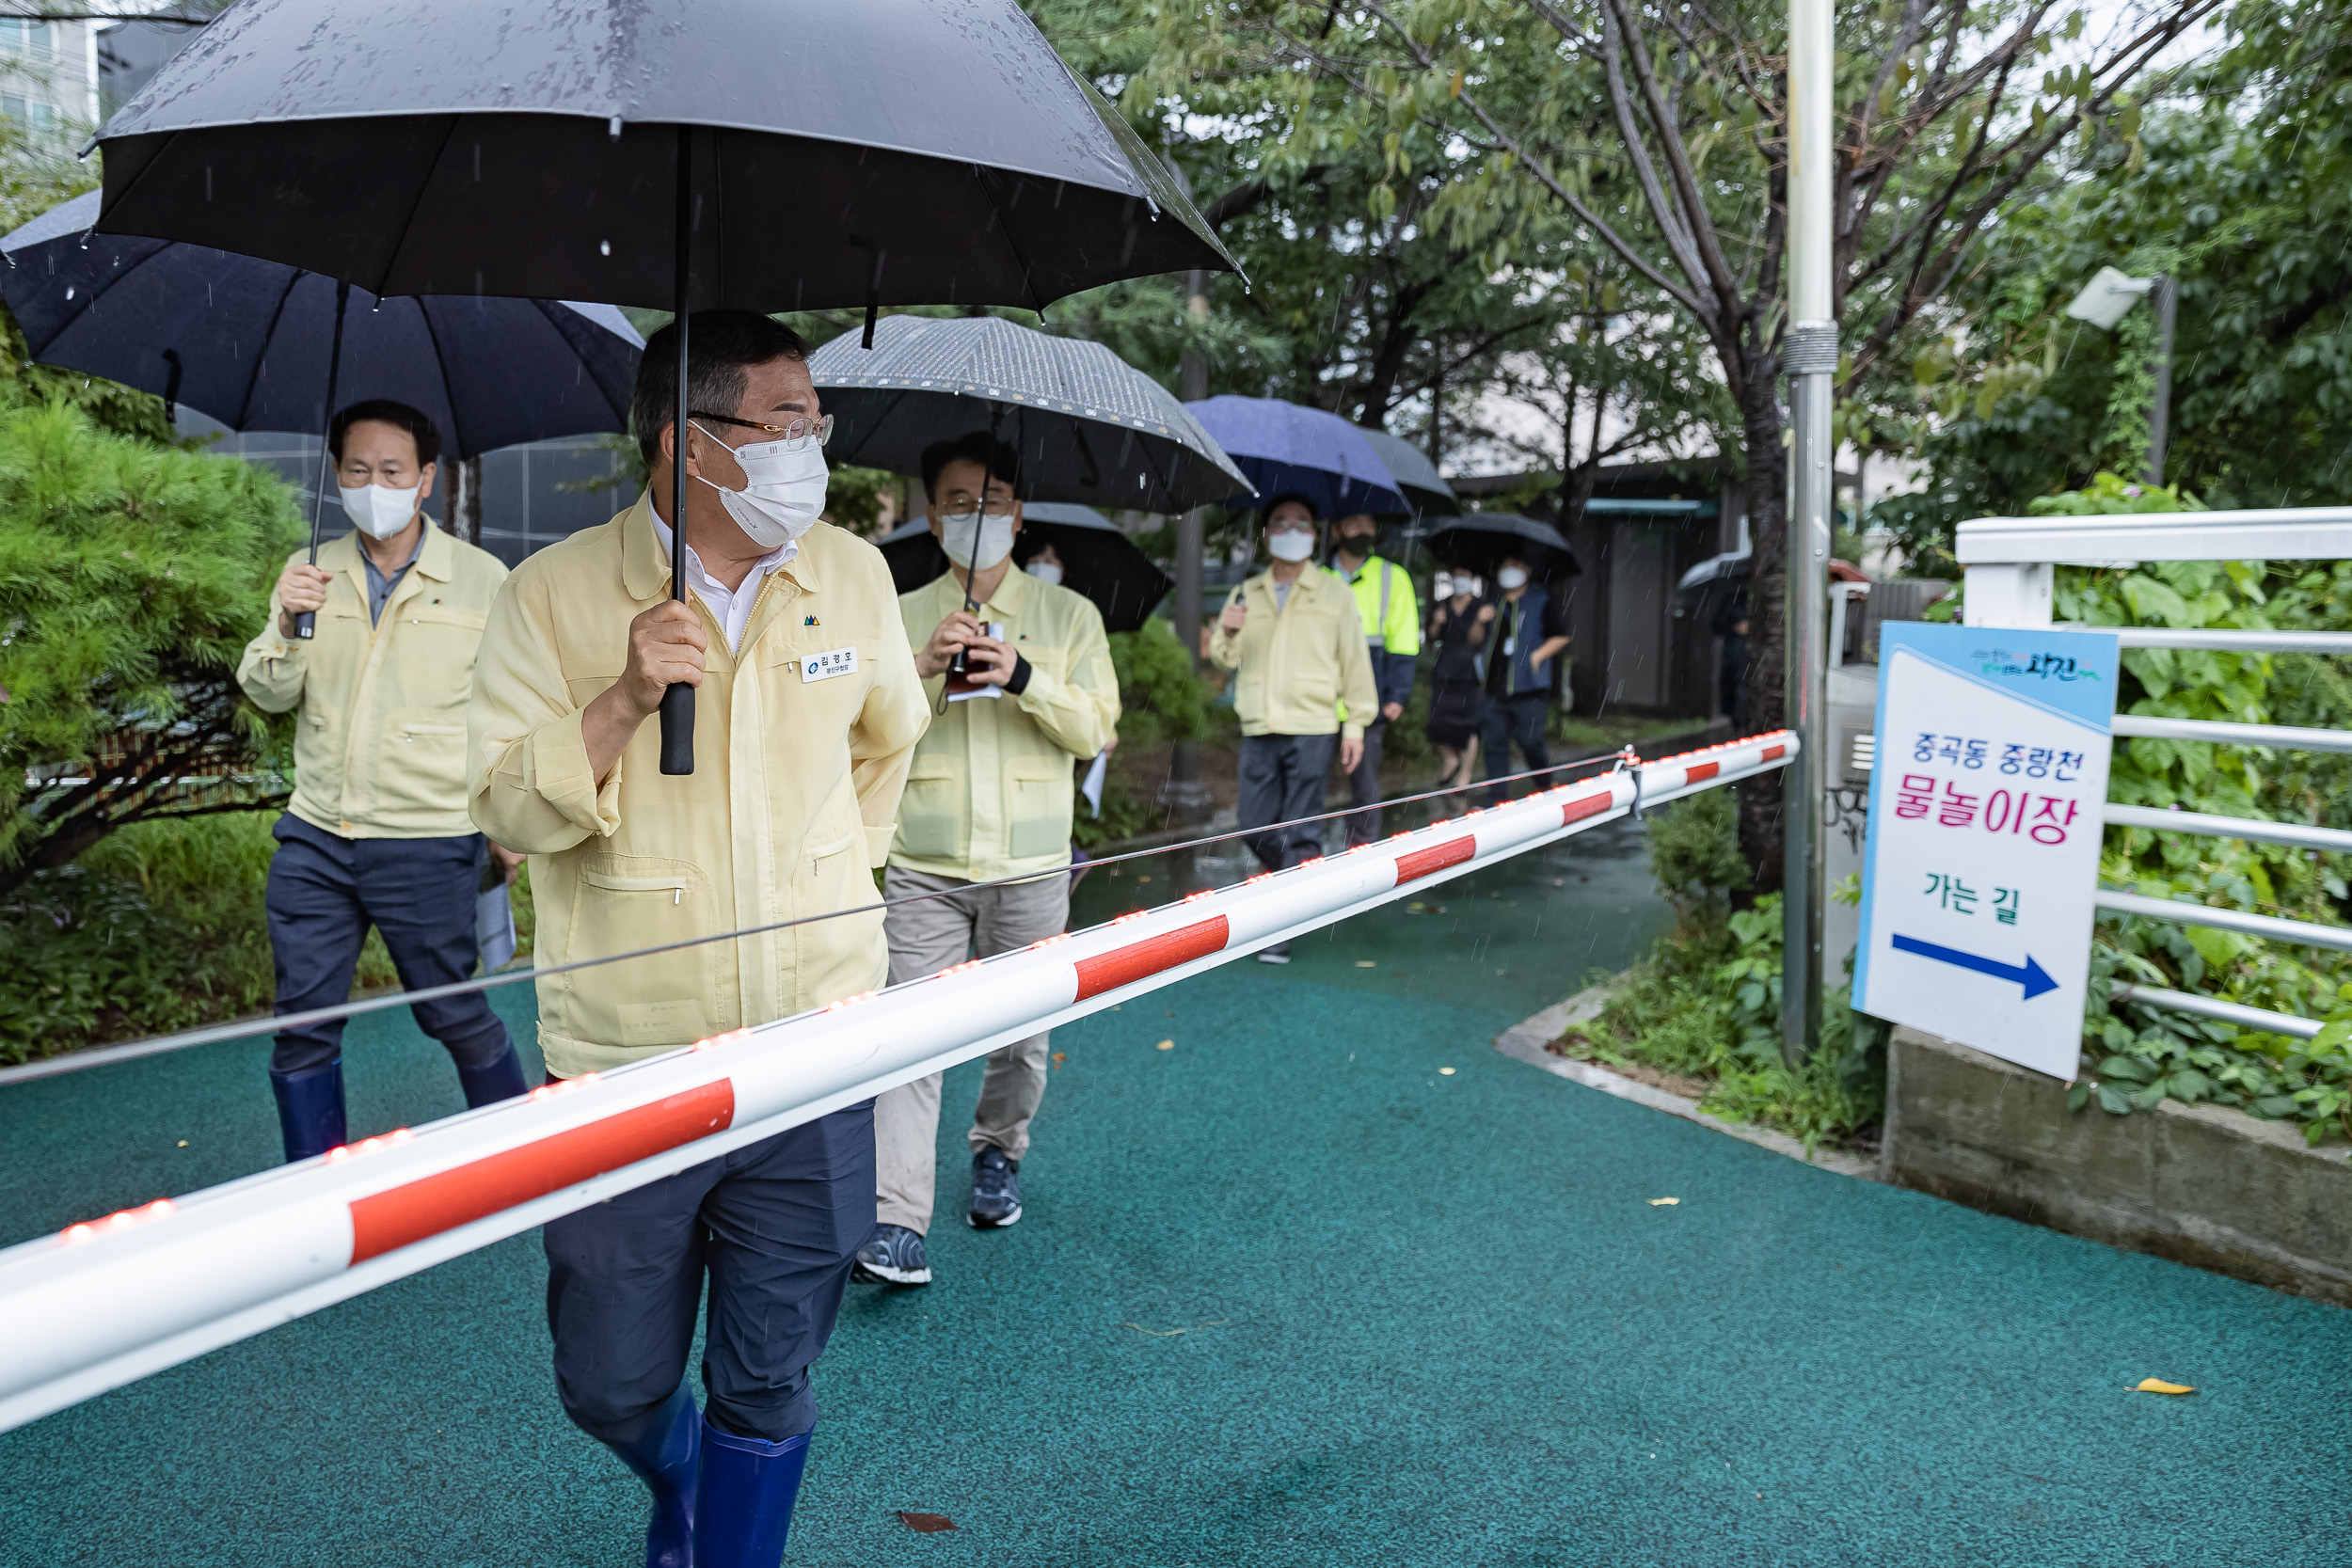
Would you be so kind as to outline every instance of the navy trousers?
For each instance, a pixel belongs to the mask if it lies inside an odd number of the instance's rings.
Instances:
[[[1271,734],[1242,737],[1238,764],[1237,819],[1244,832],[1321,814],[1337,736],[1298,736]],[[1320,824],[1252,833],[1245,841],[1267,870],[1280,870],[1323,853]]]
[[[568,1417],[589,1435],[613,1445],[635,1442],[683,1382],[707,1275],[709,1289],[703,1374],[707,1418],[722,1431],[773,1442],[809,1432],[817,1418],[809,1374],[834,1327],[856,1250],[871,1234],[877,1215],[873,1105],[870,1100],[550,1222],[543,1229],[548,1265],[548,1307],[560,1400]]]
[[[268,876],[264,901],[276,969],[276,1012],[281,1016],[345,1002],[370,925],[380,930],[403,986],[413,990],[462,981],[477,964],[476,894],[488,851],[483,835],[421,839],[345,839],[288,814],[272,830],[278,844]],[[507,1030],[479,993],[413,1006],[418,1025],[445,1047],[461,1069],[488,1066],[509,1049]],[[289,1075],[326,1066],[341,1057],[342,1020],[281,1030],[277,1036],[271,1069]]]
[[[1549,767],[1545,727],[1550,699],[1548,690],[1521,693],[1490,702],[1482,724],[1485,778],[1491,780],[1522,770],[1512,766],[1512,748],[1515,741],[1530,770]],[[1499,804],[1515,794],[1526,794],[1549,785],[1549,780],[1540,778],[1525,781],[1517,787],[1494,784],[1488,790],[1488,804]]]

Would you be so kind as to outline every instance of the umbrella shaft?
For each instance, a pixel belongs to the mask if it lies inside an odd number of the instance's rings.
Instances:
[[[687,597],[686,555],[687,447],[689,408],[689,329],[692,211],[691,128],[678,126],[675,229],[675,378],[673,436],[671,598],[683,602]],[[660,771],[666,775],[691,775],[693,771],[694,688],[679,683],[664,689],[660,712],[661,738]]]
[[[350,284],[338,279],[336,291],[336,307],[326,385],[326,419],[323,436],[320,476],[314,494],[308,560],[311,567],[316,565],[322,526],[324,495],[333,472],[332,433],[335,414],[342,341]],[[297,640],[313,640],[315,631],[315,613],[305,611],[296,617]]]

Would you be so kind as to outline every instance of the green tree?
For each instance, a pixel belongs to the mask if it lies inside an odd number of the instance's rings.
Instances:
[[[259,626],[268,586],[302,533],[289,490],[271,475],[246,464],[101,431],[85,412],[56,402],[0,407],[0,893],[14,889],[37,869],[63,865],[115,830],[135,821],[255,808],[284,792],[268,760],[274,729],[242,696],[233,674],[243,645]]]

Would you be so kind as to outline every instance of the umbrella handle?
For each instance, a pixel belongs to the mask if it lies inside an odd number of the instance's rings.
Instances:
[[[326,425],[322,431],[321,470],[314,492],[308,562],[315,568],[321,532],[325,488],[332,473],[332,453],[327,440],[335,412],[342,340],[349,293],[349,282],[338,279],[336,287],[336,311],[331,341],[326,386]],[[315,640],[315,612],[304,611],[295,616],[295,637],[299,641]],[[170,388],[176,394],[181,373],[176,355],[167,356],[173,359]]]
[[[686,775],[694,772],[695,688],[679,681],[664,688],[660,709],[660,771],[666,775]]]

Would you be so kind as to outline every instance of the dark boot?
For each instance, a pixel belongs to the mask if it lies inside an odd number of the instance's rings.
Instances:
[[[461,1063],[456,1067],[468,1108],[476,1108],[522,1096],[529,1091],[518,1057],[510,1039],[506,1041],[500,1054],[484,1065],[470,1068]]]
[[[322,1154],[347,1142],[342,1064],[340,1056],[325,1066],[293,1073],[272,1070],[270,1075],[288,1164]]]
[[[704,1422],[701,1484],[695,1516],[696,1568],[777,1568],[784,1553],[796,1497],[806,1459],[810,1434],[803,1433],[777,1442],[737,1436]]]
[[[691,1568],[695,1561],[694,1532],[703,1422],[690,1391],[683,1383],[667,1402],[649,1417],[642,1435],[628,1444],[608,1442],[608,1446],[647,1484],[655,1506],[646,1533],[646,1568]]]

